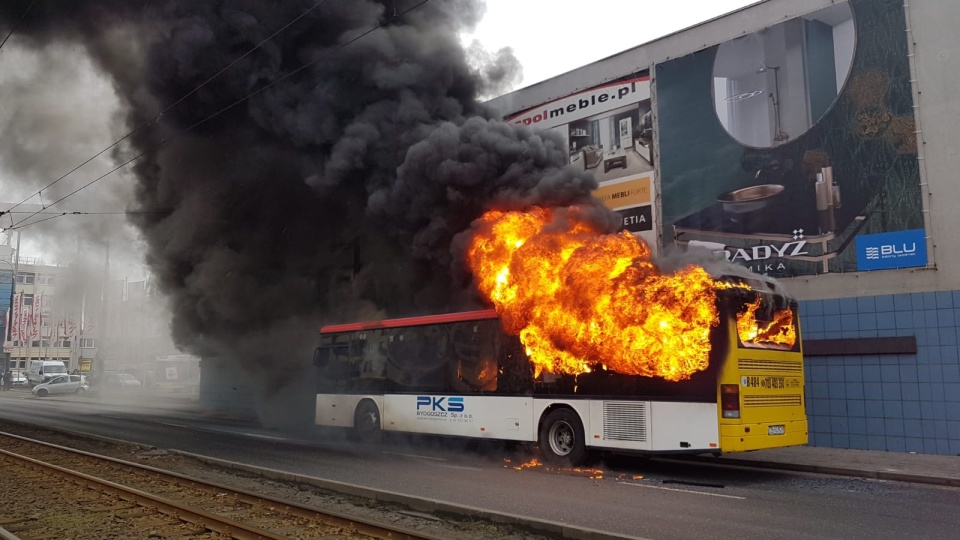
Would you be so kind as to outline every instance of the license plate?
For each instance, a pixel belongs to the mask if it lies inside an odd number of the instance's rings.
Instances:
[[[768,435],[774,436],[775,435],[785,435],[785,425],[772,425],[768,427]]]

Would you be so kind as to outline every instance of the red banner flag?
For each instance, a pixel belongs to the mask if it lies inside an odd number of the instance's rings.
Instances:
[[[40,339],[41,333],[43,315],[42,314],[42,305],[43,301],[42,294],[34,296],[34,301],[31,322],[31,335],[34,340]]]
[[[20,341],[20,334],[21,304],[21,294],[18,293],[14,295],[12,314],[10,321],[12,326],[10,326],[10,339],[13,341]]]

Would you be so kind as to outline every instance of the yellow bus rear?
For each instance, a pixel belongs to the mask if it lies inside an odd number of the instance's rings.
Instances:
[[[737,315],[724,318],[729,346],[727,356],[719,375],[718,396],[718,414],[721,452],[737,452],[808,444],[808,430],[805,408],[803,359],[796,303],[779,295],[752,292],[748,295],[728,294],[725,308]],[[749,297],[757,298],[750,302]]]

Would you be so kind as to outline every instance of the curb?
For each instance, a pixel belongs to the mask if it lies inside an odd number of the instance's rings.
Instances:
[[[870,479],[894,481],[952,487],[960,487],[960,478],[939,477],[892,471],[885,471],[814,465],[768,461],[752,460],[729,458],[699,458],[692,455],[689,460],[704,463],[710,463],[725,466],[731,466],[802,472],[829,475],[865,478]]]
[[[433,513],[437,512],[482,519],[498,523],[521,526],[533,531],[554,535],[564,539],[579,540],[645,540],[640,537],[622,535],[513,514],[494,511],[471,506],[451,503],[435,499],[419,497],[391,491],[379,490],[358,485],[262,467],[200,455],[178,450],[168,450],[168,452],[191,458],[209,464],[252,473],[268,479],[305,484],[340,493],[372,499],[377,501],[402,504],[418,511]]]

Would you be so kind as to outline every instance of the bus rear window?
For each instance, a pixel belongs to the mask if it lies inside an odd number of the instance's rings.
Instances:
[[[797,343],[797,332],[795,318],[794,306],[774,301],[769,295],[758,295],[755,301],[745,303],[737,313],[737,330],[740,343],[743,347],[785,350],[793,350]]]

